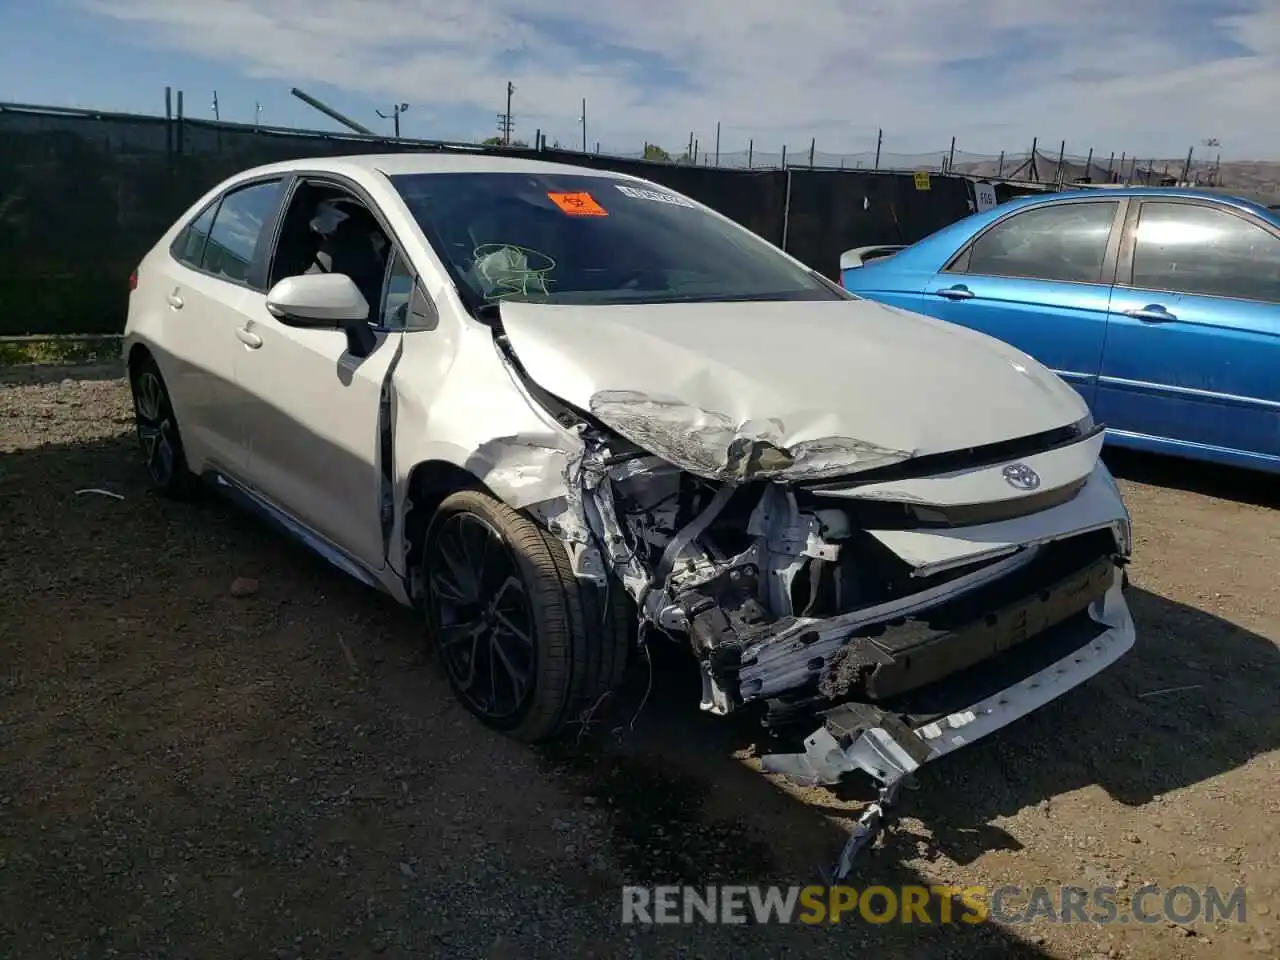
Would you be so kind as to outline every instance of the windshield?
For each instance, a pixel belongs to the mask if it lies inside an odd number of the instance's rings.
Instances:
[[[506,300],[583,305],[744,300],[844,300],[843,293],[810,271],[790,261],[746,229],[720,219],[679,194],[602,174],[451,173],[402,175],[390,178],[472,307]]]

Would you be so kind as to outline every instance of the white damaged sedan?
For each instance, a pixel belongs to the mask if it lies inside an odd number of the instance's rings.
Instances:
[[[994,338],[854,297],[737,224],[676,192],[618,173],[484,156],[402,154],[288,162],[238,174],[201,198],[143,259],[133,277],[125,349],[142,449],[153,484],[175,496],[207,484],[252,507],[350,574],[421,610],[455,694],[481,721],[524,741],[548,739],[583,717],[617,686],[640,643],[682,642],[701,666],[705,711],[757,710],[766,726],[798,732],[796,752],[766,757],[766,766],[806,782],[830,783],[858,768],[887,783],[1026,714],[1106,668],[1135,642],[1122,586],[1131,543],[1129,516],[1099,453],[1104,435],[1077,394],[1038,362]]]

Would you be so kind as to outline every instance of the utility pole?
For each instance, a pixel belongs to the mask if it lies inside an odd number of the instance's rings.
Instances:
[[[217,91],[214,89],[212,96],[212,110],[215,121],[220,120],[219,103]]]
[[[255,102],[255,126],[261,126],[262,106],[260,102]]]
[[[400,138],[400,117],[402,113],[408,110],[410,105],[406,102],[402,102],[395,105],[391,114],[385,114],[380,110],[375,111],[380,118],[393,120],[394,137]]]
[[[500,143],[504,146],[509,146],[512,141],[513,122],[510,113],[499,113],[496,115],[497,123],[497,129],[500,135]]]
[[[721,125],[719,121],[717,121],[716,128],[715,151],[715,161],[714,165],[718,168],[720,164],[720,139]]]
[[[883,130],[878,128],[874,165],[873,169],[878,170],[880,162],[881,151],[883,140]]]
[[[512,100],[512,96],[516,89],[513,82],[508,81],[506,91],[506,111],[502,126],[504,137],[504,145],[510,146],[513,125],[511,108]]]
[[[1217,148],[1221,146],[1219,138],[1209,137],[1200,142],[1208,148]],[[1219,151],[1211,176],[1213,185],[1218,185],[1217,173],[1220,162],[1220,153]],[[1189,150],[1187,166],[1187,170],[1184,174],[1183,180],[1188,180],[1189,170],[1191,165],[1190,160],[1191,154]]]
[[[582,127],[582,153],[587,153],[587,102],[585,96],[582,100],[581,113],[579,120]]]

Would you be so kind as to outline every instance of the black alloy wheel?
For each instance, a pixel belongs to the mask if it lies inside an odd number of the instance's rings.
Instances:
[[[534,691],[537,666],[536,630],[526,588],[513,552],[501,534],[487,520],[473,513],[463,512],[447,516],[431,538],[428,565],[430,616],[436,630],[436,643],[452,687],[468,709],[486,723],[502,730],[517,725]]]
[[[189,471],[177,423],[170,398],[162,376],[154,360],[148,355],[144,355],[131,364],[130,378],[135,415],[136,431],[145,467],[153,487],[162,494],[175,498],[186,498],[194,490],[194,478]]]

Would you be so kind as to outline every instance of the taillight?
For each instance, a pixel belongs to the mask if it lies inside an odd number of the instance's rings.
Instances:
[[[129,276],[129,292],[136,290],[138,282],[138,273],[137,269],[134,269]]]

